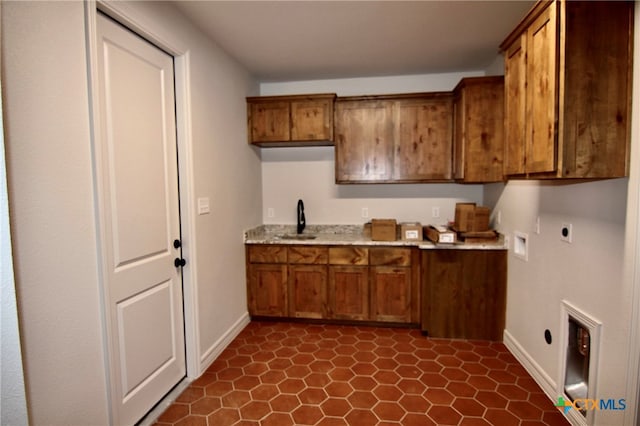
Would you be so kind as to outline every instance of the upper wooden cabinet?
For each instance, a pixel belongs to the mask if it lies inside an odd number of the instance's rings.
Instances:
[[[504,79],[501,75],[496,77],[475,77],[462,79],[454,90],[453,111],[453,131],[454,149],[453,160],[454,178],[459,182],[474,183],[498,182],[503,180],[504,124]]]
[[[537,3],[521,23],[501,45],[505,58],[505,174],[509,176],[539,178],[610,178],[627,176],[629,152],[633,17],[634,2],[578,1],[542,1]]]
[[[336,138],[335,159],[335,175],[337,183],[394,183],[407,182],[450,181],[452,177],[451,165],[452,151],[452,93],[437,92],[402,95],[352,97],[338,98],[336,102],[335,125]]]
[[[249,143],[265,147],[288,146],[306,146],[333,145],[333,119],[335,94],[316,94],[312,95],[253,97],[247,97],[248,131]]]

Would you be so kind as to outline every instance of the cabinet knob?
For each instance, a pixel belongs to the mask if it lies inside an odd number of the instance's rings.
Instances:
[[[184,267],[186,264],[186,260],[182,258],[176,258],[175,257],[174,262],[175,267]]]

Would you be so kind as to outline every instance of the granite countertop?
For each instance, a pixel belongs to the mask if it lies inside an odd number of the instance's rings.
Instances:
[[[244,232],[244,243],[247,244],[328,245],[351,245],[417,247],[421,249],[466,249],[489,250],[507,250],[502,234],[497,242],[485,243],[469,243],[437,244],[427,240],[421,241],[414,240],[410,241],[403,240],[391,241],[373,241],[370,236],[365,234],[362,225],[307,225],[300,239],[296,234],[296,225],[261,225]],[[310,235],[316,238],[307,239]]]

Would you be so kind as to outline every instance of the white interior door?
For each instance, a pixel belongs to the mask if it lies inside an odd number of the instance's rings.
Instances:
[[[101,219],[105,285],[105,299],[108,327],[114,420],[119,424],[134,424],[184,377],[186,372],[181,268],[174,265],[174,259],[181,257],[180,248],[174,248],[174,240],[180,239],[179,204],[175,121],[173,57],[99,13],[97,23],[98,45],[99,112],[101,127],[98,150],[99,166],[99,206]]]

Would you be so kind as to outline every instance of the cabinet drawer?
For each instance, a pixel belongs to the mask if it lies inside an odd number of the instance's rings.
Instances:
[[[324,247],[290,246],[288,247],[288,259],[290,264],[326,264],[328,261],[328,249]]]
[[[259,245],[255,246],[251,245],[248,249],[249,263],[287,263],[287,251],[285,246],[274,245],[262,246]]]
[[[411,266],[411,249],[407,248],[392,248],[386,247],[384,248],[371,248],[369,251],[369,261],[370,265],[379,266]]]
[[[329,263],[333,265],[368,265],[368,257],[369,251],[367,248],[357,247],[331,247],[329,250]]]

